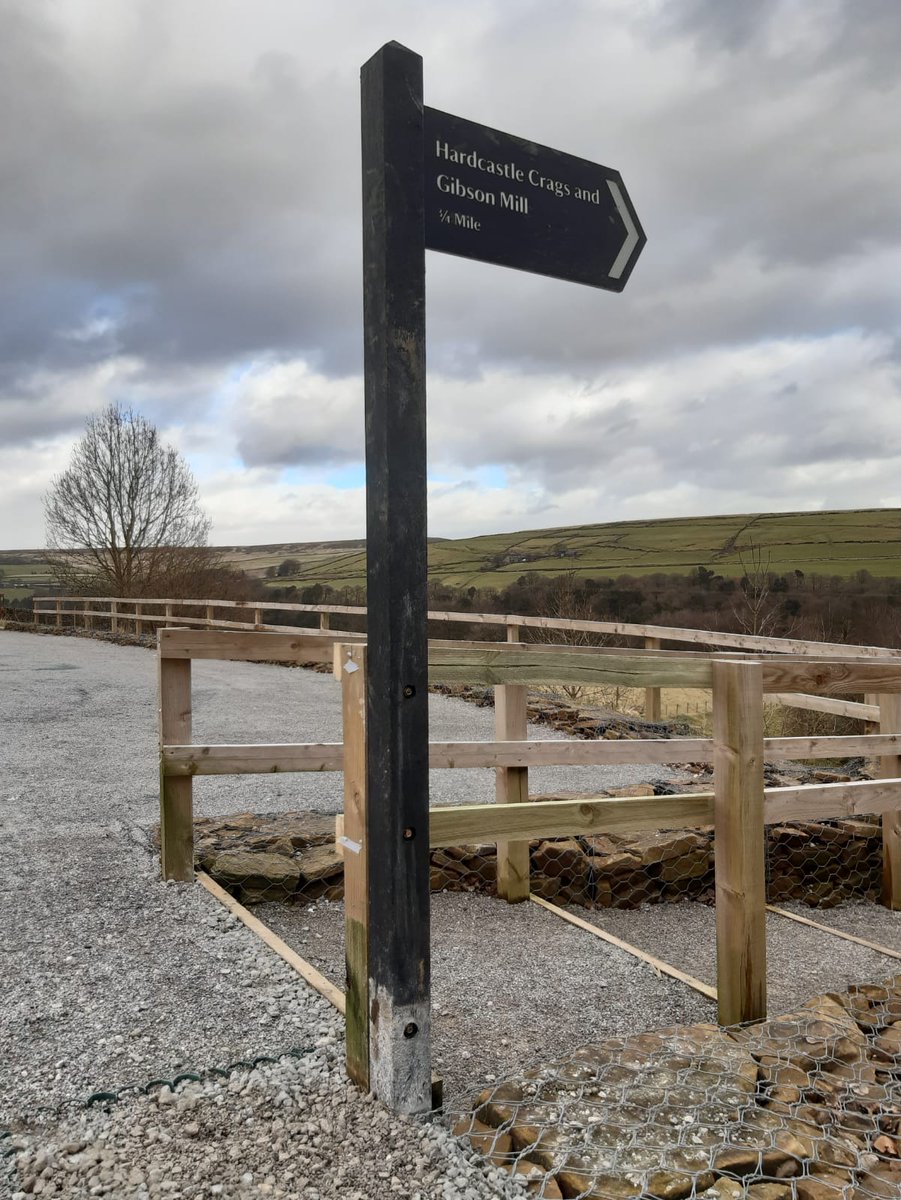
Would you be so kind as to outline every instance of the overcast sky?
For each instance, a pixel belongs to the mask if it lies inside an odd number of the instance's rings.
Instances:
[[[449,536],[607,520],[710,513],[901,505],[901,303],[901,4],[896,0],[407,0],[0,0],[0,548],[43,545],[41,494],[65,464],[88,415],[114,399],[139,407],[190,460],[219,544],[363,536],[359,67],[382,43],[395,39],[423,54],[426,104],[620,169],[649,240],[623,295],[428,253],[430,533]]]

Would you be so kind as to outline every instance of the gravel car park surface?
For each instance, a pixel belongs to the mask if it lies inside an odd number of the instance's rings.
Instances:
[[[446,892],[432,896],[432,1037],[434,1069],[443,1078],[445,1098],[452,1108],[479,1087],[534,1063],[552,1058],[602,1038],[679,1023],[716,1020],[715,1005],[700,994],[664,976],[628,954],[594,938],[533,903],[509,905],[485,894]],[[322,901],[307,907],[266,904],[254,910],[266,924],[335,983],[342,984],[344,971],[344,905]],[[584,918],[585,909],[572,909]]]
[[[0,1197],[199,1197],[363,1200],[394,1195],[421,1200],[472,1200],[523,1193],[521,1185],[471,1159],[438,1123],[397,1119],[349,1085],[343,1070],[343,1022],[334,1009],[199,886],[160,884],[148,834],[158,817],[155,658],[148,650],[89,639],[0,632],[0,821],[5,868],[0,876],[0,953],[5,991],[0,999],[0,1132]],[[448,893],[433,897],[433,1004],[435,1065],[453,1107],[467,1093],[523,1067],[603,1036],[715,1018],[707,999],[530,903],[510,906],[482,894]],[[331,676],[264,665],[201,662],[194,666],[194,725],[196,741],[339,741],[341,693]],[[771,1010],[786,1009],[818,992],[896,973],[897,961],[775,916],[768,917]],[[573,911],[708,982],[714,982],[713,910],[695,902],[631,910]],[[194,796],[198,815],[302,809],[333,813],[341,804],[340,775],[198,779]],[[321,902],[308,907],[261,906],[258,915],[339,984],[343,973],[343,906]],[[532,791],[614,787],[671,774],[663,767],[533,770]],[[867,904],[822,912],[791,906],[815,920],[901,949],[901,916]],[[494,713],[453,699],[432,697],[432,736],[443,741],[492,738]],[[491,771],[432,772],[433,800],[440,803],[493,799]],[[118,1103],[83,1106],[89,1093],[122,1090]],[[541,727],[538,738],[561,736]],[[172,1087],[178,1074],[197,1074]]]
[[[82,1140],[80,1105],[90,1093],[121,1088],[327,1041],[338,1045],[342,1032],[333,1010],[199,887],[162,885],[148,835],[158,816],[155,656],[146,650],[82,637],[37,636],[3,629],[0,633],[0,821],[5,861],[0,884],[0,950],[5,988],[0,1036],[0,1122],[35,1147],[56,1145],[54,1130],[74,1144]],[[195,741],[340,741],[340,691],[329,675],[256,664],[201,662],[194,666]],[[309,775],[272,778],[214,778],[197,781],[195,809],[198,815],[305,808],[334,813],[341,803],[340,775]],[[249,1184],[240,1152],[234,1162],[200,1135],[189,1135],[191,1156],[202,1146],[218,1174],[203,1186],[223,1185],[223,1195],[314,1194],[306,1191],[273,1192],[264,1185],[276,1163],[266,1122],[276,1119],[264,1103]],[[444,740],[491,739],[494,713],[458,700],[432,697],[433,737]],[[453,1146],[437,1139],[438,1172],[422,1196],[498,1194]],[[617,786],[647,778],[648,768],[546,768],[533,772],[533,788],[544,790]],[[491,771],[433,772],[434,802],[487,801],[494,796]],[[383,1158],[390,1148],[381,1137],[361,1140],[360,1195],[385,1195]],[[90,1134],[108,1143],[124,1136],[121,1123],[138,1122],[146,1101],[132,1097],[106,1117],[94,1109]],[[329,1110],[331,1089],[345,1087],[339,1049],[326,1058],[323,1110]],[[196,1195],[196,1191],[135,1176],[133,1195]],[[423,1131],[415,1123],[394,1122],[408,1133],[395,1135],[399,1153],[413,1163]],[[373,1119],[362,1097],[347,1094],[348,1121],[357,1129]],[[231,1106],[234,1093],[221,1082],[211,1084],[210,1104]],[[83,1195],[69,1182],[40,1189],[47,1195]],[[333,1187],[324,1172],[321,1196],[353,1194]],[[485,978],[486,1000],[499,993],[504,982]],[[95,1194],[122,1195],[122,1175],[111,1184]],[[548,931],[548,961],[559,930]]]
[[[432,897],[432,965],[434,1069],[444,1078],[445,1094],[452,1106],[476,1085],[569,1052],[588,1042],[676,1024],[717,1020],[714,1002],[622,951],[575,928],[535,904],[508,905],[489,896],[447,892]],[[771,1013],[791,1011],[815,995],[901,973],[900,961],[772,914],[767,915],[768,1002]],[[573,906],[568,911],[710,985],[716,987],[715,909],[700,902],[593,911]],[[333,981],[341,985],[344,970],[343,905],[323,901],[304,908],[267,903],[256,911],[264,922]],[[901,952],[901,914],[859,903],[823,913],[794,903],[789,910]]]

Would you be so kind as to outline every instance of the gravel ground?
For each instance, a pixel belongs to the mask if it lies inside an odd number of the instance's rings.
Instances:
[[[154,657],[143,649],[1,631],[0,636],[0,815],[4,864],[0,879],[0,952],[5,986],[0,1031],[0,1125],[10,1124],[18,1151],[0,1171],[0,1196],[225,1197],[409,1197],[475,1200],[516,1191],[469,1160],[438,1126],[397,1120],[348,1086],[344,1073],[341,1019],[200,888],[159,884],[146,833],[157,817]],[[434,1055],[452,1104],[476,1086],[599,1037],[672,1023],[711,1019],[714,1007],[702,997],[531,905],[508,906],[480,895],[446,894],[433,898]],[[329,676],[260,665],[201,663],[195,669],[195,734],[197,741],[339,740],[339,689]],[[771,1008],[784,1010],[817,992],[891,974],[896,961],[772,915],[768,922]],[[713,911],[698,903],[594,914],[599,924],[706,980],[713,981]],[[202,814],[304,807],[333,812],[341,802],[339,776],[198,780],[197,809]],[[263,918],[340,983],[343,970],[342,906],[322,903],[309,908],[264,907]],[[303,1056],[125,1098],[108,1110],[81,1107],[86,1095],[292,1049]],[[434,738],[469,740],[492,737],[493,713],[437,696],[432,701]],[[901,915],[858,904],[807,916],[900,947]],[[533,790],[618,786],[647,776],[647,768],[535,770]],[[488,800],[494,792],[491,772],[434,772],[435,801]]]
[[[806,905],[794,902],[780,902],[780,907],[831,928],[875,942],[901,955],[901,912],[894,912],[881,906],[863,902],[845,903],[834,909],[812,909]],[[896,967],[891,966],[892,962],[900,962],[885,956],[884,960],[890,968],[889,973],[901,973],[901,963]]]
[[[509,905],[486,895],[448,892],[432,896],[432,1040],[435,1071],[443,1077],[446,1102],[452,1108],[476,1087],[598,1039],[677,1023],[715,1020],[715,1006],[703,996],[664,976],[622,951],[593,938],[534,904]],[[343,987],[344,965],[343,904],[320,902],[307,908],[268,904],[254,910],[264,922],[332,980]]]
[[[899,961],[774,914],[767,914],[767,952],[768,1006],[771,1013],[786,1012],[822,992],[845,989],[851,984],[878,980],[899,973]],[[606,910],[602,913],[585,914],[581,909],[571,909],[604,929],[708,983],[716,984],[715,929],[715,909],[699,903],[683,903],[676,905],[649,905],[637,910]],[[853,905],[824,912],[797,904],[780,906],[821,923],[880,942],[889,948],[901,951],[901,913],[893,913],[874,905]]]
[[[347,1082],[340,1064],[343,1049],[333,1035],[310,1053],[231,1073],[227,1081],[207,1080],[160,1088],[104,1109],[75,1110],[57,1121],[41,1123],[14,1137],[16,1176],[0,1181],[0,1194],[19,1200],[32,1196],[75,1197],[109,1196],[115,1200],[148,1200],[160,1197],[219,1197],[229,1200],[269,1197],[287,1200],[362,1200],[395,1196],[410,1200],[490,1200],[499,1196],[524,1197],[524,1187],[498,1170],[483,1167],[438,1124],[397,1119]]]
[[[157,865],[147,850],[147,831],[158,815],[154,654],[84,638],[42,637],[0,630],[0,825],[4,868],[0,876],[0,951],[5,991],[0,1036],[0,1122],[23,1132],[56,1109],[62,1138],[85,1118],[75,1106],[93,1091],[110,1090],[309,1044],[335,1029],[335,1014],[247,930],[235,924],[204,891],[158,883]],[[255,664],[197,663],[193,674],[196,741],[339,741],[340,693],[330,676]],[[216,778],[197,782],[198,815],[307,807],[330,813],[340,806],[340,777],[310,774],[273,780]],[[494,713],[453,699],[433,697],[433,737],[444,740],[491,739]],[[617,786],[645,778],[648,769],[546,769],[533,772],[535,790]],[[490,771],[444,772],[432,775],[435,802],[492,799],[494,782]],[[142,1100],[114,1110],[109,1138],[119,1137],[118,1121],[140,1121]],[[378,1138],[369,1143],[375,1156],[358,1178],[376,1181],[386,1145]],[[347,1100],[350,1123],[364,1127],[375,1110],[354,1098]],[[457,1166],[450,1150],[446,1173],[422,1195],[442,1197]],[[245,1173],[241,1148],[222,1186],[233,1188]],[[256,1157],[272,1159],[272,1137],[263,1131]],[[45,1195],[87,1195],[69,1182]],[[489,1194],[480,1175],[470,1170],[476,1195]],[[421,1133],[410,1125],[406,1164]],[[270,1194],[255,1176],[248,1195]],[[330,1073],[344,1087],[338,1053]],[[123,1195],[119,1178],[100,1194]],[[158,1194],[194,1195],[174,1184]],[[385,1195],[385,1187],[372,1181],[367,1195]],[[54,1130],[44,1125],[39,1138],[51,1144]],[[203,1136],[196,1145],[219,1154]],[[321,1195],[348,1195],[322,1186]],[[548,971],[560,969],[548,955]],[[507,984],[492,985],[500,997]]]
[[[451,1106],[477,1083],[503,1077],[532,1063],[568,1053],[589,1041],[684,1022],[716,1020],[716,1006],[700,994],[600,940],[596,940],[535,905],[508,906],[488,896],[448,892],[432,896],[433,1043],[436,1069],[443,1077]],[[785,1012],[820,993],[901,973],[899,961],[772,914],[767,917],[768,995],[770,1013]],[[592,912],[573,906],[569,911],[715,987],[716,982],[715,909],[697,902],[674,905],[646,905],[639,909]],[[302,909],[269,903],[257,911],[263,921],[340,986],[343,980],[343,905],[322,902]],[[794,904],[789,910],[901,951],[901,914],[861,903],[823,912]]]

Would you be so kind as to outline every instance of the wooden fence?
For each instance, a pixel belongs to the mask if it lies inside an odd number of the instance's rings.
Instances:
[[[37,625],[44,619],[58,627],[81,620],[88,629],[103,621],[115,633],[130,630],[139,636],[153,628],[173,624],[206,628],[277,632],[296,631],[296,627],[263,622],[263,615],[275,612],[318,614],[320,631],[329,631],[332,617],[350,616],[365,619],[366,607],[210,599],[188,600],[173,599],[59,596],[34,598],[33,617]],[[540,617],[506,614],[429,611],[430,622],[503,627],[508,642],[519,643],[524,629],[558,632],[563,636],[584,633],[636,640],[647,652],[685,656],[686,650],[661,651],[663,641],[678,646],[719,647],[753,655],[770,654],[840,658],[901,658],[901,651],[875,646],[862,646],[631,623]],[[798,694],[785,691],[770,696],[784,705],[871,722],[879,720],[879,709],[868,696],[868,704],[846,699]],[[661,720],[661,688],[650,686],[644,688],[644,715],[649,721]],[[204,615],[185,615],[196,608]],[[344,631],[349,638],[362,636]]]
[[[511,903],[528,898],[530,839],[714,825],[718,1017],[724,1025],[766,1016],[765,831],[767,824],[881,813],[883,832],[883,903],[901,910],[901,664],[896,657],[755,657],[504,644],[430,642],[429,681],[478,684],[495,687],[496,741],[429,744],[431,767],[486,767],[497,771],[497,803],[430,808],[428,830],[403,830],[413,852],[426,857],[430,848],[473,843],[497,843],[497,892]],[[344,810],[339,842],[344,854],[347,979],[346,1015],[348,1071],[361,1086],[369,1086],[371,1017],[368,956],[380,938],[379,913],[369,907],[365,730],[366,645],[334,632],[234,632],[161,629],[158,636],[159,676],[162,870],[165,877],[188,881],[193,875],[192,780],[198,775],[315,771],[344,771]],[[342,688],[343,744],[193,745],[191,738],[191,661],[210,658],[246,661],[330,662]],[[528,686],[556,683],[710,689],[714,713],[713,737],[627,741],[529,741],[525,700]],[[713,761],[714,792],[676,796],[528,801],[529,766]],[[844,737],[763,738],[763,697],[802,690],[814,694],[873,694],[882,732]],[[850,756],[869,755],[881,759],[880,778],[874,781],[765,789],[764,758],[795,760]]]

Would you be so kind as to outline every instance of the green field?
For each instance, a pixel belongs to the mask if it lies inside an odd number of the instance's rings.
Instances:
[[[741,577],[755,549],[772,572],[781,574],[799,569],[806,574],[849,576],[864,570],[875,576],[901,577],[901,508],[802,513],[739,515],[619,522],[490,535],[464,539],[431,539],[429,550],[429,578],[451,586],[503,588],[530,570],[550,576],[570,572],[586,577],[686,573],[702,565],[724,576]],[[224,556],[231,564],[259,578],[288,558],[297,559],[301,567],[294,575],[265,581],[272,586],[326,584],[337,588],[362,586],[365,582],[365,551],[363,541],[348,541],[223,547]],[[0,591],[11,597],[37,591],[48,575],[41,551],[0,552]]]
[[[801,569],[805,574],[850,576],[863,569],[876,576],[901,577],[901,509],[877,509],[806,513],[737,515],[621,522],[499,534],[463,539],[433,539],[429,549],[429,578],[455,587],[504,587],[530,570],[551,576],[567,572],[594,577],[688,572],[702,565],[726,576],[741,577],[755,548],[759,548],[764,562],[777,574]],[[291,582],[308,586],[317,582],[338,587],[363,585],[365,578],[365,552],[360,543],[335,546],[253,547],[234,556],[235,565],[265,558],[265,566],[293,556],[303,564],[295,579],[277,579],[276,584]]]
[[[44,559],[44,552],[40,550],[25,550],[23,551],[0,551],[0,595],[9,600],[22,599],[42,591],[49,578],[49,569]]]

